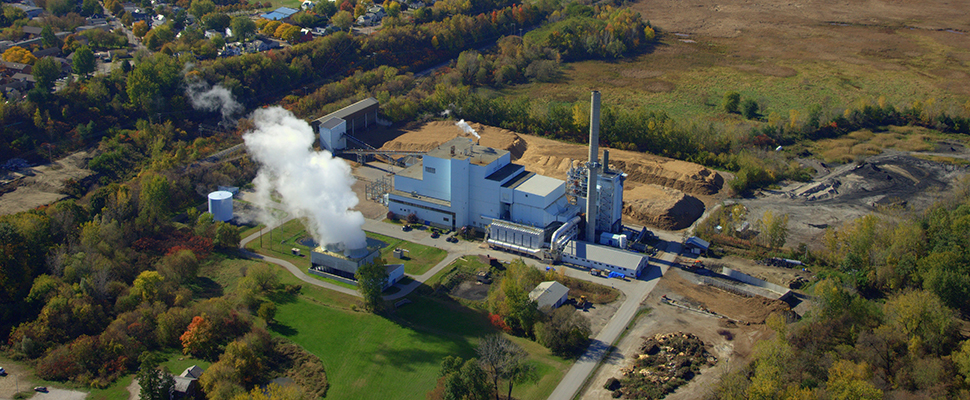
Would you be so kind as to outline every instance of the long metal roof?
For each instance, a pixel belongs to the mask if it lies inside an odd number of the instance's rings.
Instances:
[[[338,118],[345,119],[349,116],[362,111],[370,107],[379,106],[378,100],[372,97],[369,97],[317,119],[313,122],[319,123],[323,123],[332,118]]]

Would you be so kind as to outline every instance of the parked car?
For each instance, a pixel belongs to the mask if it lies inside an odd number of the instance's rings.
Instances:
[[[34,387],[34,389],[35,391],[44,393],[48,392],[48,391],[47,387],[43,386],[36,386],[38,387]]]
[[[412,230],[412,227],[410,225],[406,224],[402,227],[403,232],[404,231],[407,232]]]
[[[7,374],[4,368],[2,367],[0,367],[0,376],[6,376]]]
[[[441,235],[440,234],[437,230],[433,230],[435,231],[432,231],[431,236],[433,238],[437,238]]]

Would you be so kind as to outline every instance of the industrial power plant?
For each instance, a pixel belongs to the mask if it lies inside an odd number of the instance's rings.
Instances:
[[[457,137],[415,157],[410,165],[395,174],[391,185],[385,185],[377,195],[393,214],[404,216],[414,215],[427,225],[453,230],[468,227],[485,232],[486,242],[493,248],[527,255],[550,263],[565,262],[633,278],[640,276],[647,266],[648,256],[625,250],[627,237],[622,234],[623,186],[626,174],[609,166],[607,151],[600,162],[598,146],[600,103],[600,92],[593,91],[591,112],[589,158],[586,163],[574,163],[565,181],[527,171],[524,166],[513,163],[510,152],[479,145],[474,138]],[[329,116],[316,122],[322,146],[332,151],[340,151],[349,141],[359,142]],[[400,155],[405,152],[384,152],[370,148],[346,153],[385,155]],[[348,106],[348,117],[355,113],[365,114],[371,103]],[[365,125],[368,117],[361,117]]]

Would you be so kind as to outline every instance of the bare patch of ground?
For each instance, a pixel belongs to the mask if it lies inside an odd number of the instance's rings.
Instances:
[[[911,153],[891,151],[861,161],[831,168],[828,173],[807,183],[792,183],[776,191],[764,191],[755,197],[739,200],[749,209],[749,220],[755,221],[769,210],[776,214],[789,214],[788,246],[793,247],[803,242],[811,248],[818,248],[821,244],[820,238],[828,227],[836,228],[844,223],[871,213],[886,210],[922,210],[944,197],[954,184],[969,173],[966,166],[930,161],[915,156],[922,154],[940,154],[958,158],[967,156],[965,147],[958,144],[937,145],[937,150],[943,149],[948,153]]]
[[[681,277],[675,269],[670,269],[643,303],[652,308],[648,314],[639,318],[634,326],[616,345],[616,350],[605,358],[603,363],[591,379],[590,384],[580,398],[587,399],[611,399],[611,392],[603,388],[608,378],[619,376],[621,368],[628,366],[645,338],[677,331],[690,332],[708,345],[708,351],[718,359],[714,366],[705,368],[686,385],[679,388],[664,398],[682,400],[703,398],[708,395],[723,374],[749,361],[755,343],[773,335],[763,324],[747,324],[730,322],[726,319],[713,317],[663,304],[659,301],[663,295],[680,299],[690,298],[706,304],[724,301],[725,297],[719,294],[711,296],[705,291],[699,291]],[[760,313],[748,305],[746,310],[740,310],[746,314]],[[723,291],[728,296],[741,297]]]
[[[450,295],[468,300],[477,301],[483,301],[487,298],[488,292],[491,286],[490,284],[484,284],[477,281],[468,281],[466,280],[452,289]]]
[[[812,275],[811,271],[802,271],[801,268],[785,268],[759,264],[758,262],[733,256],[727,256],[719,259],[701,258],[707,267],[722,265],[751,276],[768,282],[787,287],[793,282],[800,278],[805,279],[810,279]]]
[[[624,202],[629,204],[623,214],[633,222],[665,229],[681,229],[688,226],[701,215],[706,207],[719,201],[723,196],[724,178],[717,172],[696,164],[637,152],[610,149],[610,165],[628,174],[624,197]],[[469,123],[481,136],[479,144],[510,151],[513,161],[525,166],[527,170],[564,180],[569,168],[576,163],[586,159],[589,150],[586,146],[561,142],[536,136],[520,134],[507,130],[475,123]],[[450,121],[434,121],[406,130],[393,139],[388,139],[388,134],[375,134],[375,140],[385,140],[381,149],[390,150],[424,151],[429,150],[459,135],[467,137]]]
[[[87,151],[80,151],[57,161],[52,165],[42,165],[15,172],[2,171],[6,173],[0,179],[0,186],[14,190],[0,194],[0,215],[12,214],[52,203],[67,197],[61,193],[64,187],[64,182],[69,179],[79,180],[93,174],[93,171],[86,169],[88,160],[92,157]]]

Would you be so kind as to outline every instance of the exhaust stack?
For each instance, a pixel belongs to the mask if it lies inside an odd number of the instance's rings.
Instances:
[[[598,144],[600,113],[600,91],[592,91],[591,98],[590,132],[589,145],[589,159],[587,163],[588,177],[586,212],[586,240],[595,243],[596,241],[595,235],[598,210],[597,209],[597,181],[599,165],[598,160]]]

